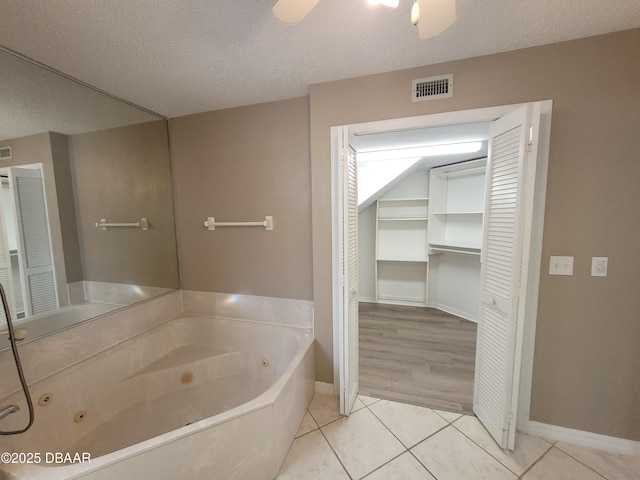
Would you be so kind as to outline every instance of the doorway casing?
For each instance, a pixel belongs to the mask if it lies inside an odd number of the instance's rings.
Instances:
[[[338,172],[340,165],[340,147],[346,132],[350,135],[363,132],[380,132],[419,128],[439,127],[448,125],[494,121],[525,104],[514,104],[492,107],[354,124],[346,126],[336,126],[331,128],[332,236],[332,250],[333,274],[332,278],[333,318],[334,394],[341,397],[346,382],[343,377],[348,359],[349,351],[344,348],[350,343],[345,340],[345,331],[349,326],[344,317],[343,312],[341,289],[340,270],[343,255],[340,236],[346,226],[341,224],[343,217],[339,212],[340,204],[339,192],[343,192],[345,187]],[[539,102],[540,110],[540,120],[536,176],[531,225],[532,236],[528,258],[529,268],[526,288],[528,301],[524,317],[523,339],[518,401],[517,429],[528,431],[529,421],[535,335],[542,246],[542,241],[550,136],[552,100]]]

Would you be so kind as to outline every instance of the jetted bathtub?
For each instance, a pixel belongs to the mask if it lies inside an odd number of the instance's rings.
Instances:
[[[36,412],[34,427],[24,434],[0,438],[0,479],[51,480],[80,478],[93,480],[156,479],[275,479],[313,394],[314,388],[314,362],[311,330],[213,317],[187,316],[162,324],[30,386]],[[2,420],[1,429],[21,428],[26,421],[27,406],[20,391],[0,401],[0,405],[19,404],[22,410]]]

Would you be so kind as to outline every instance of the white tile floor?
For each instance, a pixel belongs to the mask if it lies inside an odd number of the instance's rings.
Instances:
[[[336,398],[331,395],[316,393],[278,476],[277,480],[334,480],[339,479],[396,480],[514,480],[518,479],[529,480],[623,480],[640,479],[640,458],[607,453],[562,442],[552,443],[534,436],[518,434],[515,452],[505,452],[497,446],[475,417],[456,414],[361,396],[356,401],[354,412],[348,417],[340,417]]]

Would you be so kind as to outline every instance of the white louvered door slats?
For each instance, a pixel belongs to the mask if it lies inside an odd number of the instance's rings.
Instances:
[[[346,393],[345,414],[349,414],[356,398],[358,387],[358,360],[359,356],[358,339],[358,272],[357,268],[358,248],[358,230],[357,173],[356,151],[348,145],[348,137],[346,131],[343,138],[344,144],[345,160],[346,190],[344,194],[344,210],[347,223],[345,230],[345,246],[344,250],[346,255],[345,264],[346,268],[345,277],[345,288],[344,297],[347,304],[346,319],[345,348],[348,356],[346,370]]]
[[[20,203],[20,209],[18,213],[21,221],[24,240],[25,255],[27,268],[33,268],[51,265],[50,247],[47,225],[46,210],[44,206],[44,195],[41,178],[16,176],[14,187]]]
[[[34,315],[38,313],[46,312],[57,308],[57,300],[55,292],[55,279],[52,271],[45,271],[45,272],[29,274],[28,278],[30,297],[29,299],[32,311]]]
[[[11,265],[10,250],[2,213],[2,205],[0,205],[0,282],[4,288],[6,297],[9,304],[9,309],[13,319],[15,317],[15,305],[14,296],[13,277]],[[0,326],[3,330],[6,321],[4,309],[0,307]]]
[[[41,169],[14,168],[10,170],[10,179],[14,194],[19,241],[19,255],[25,280],[24,284],[25,292],[25,309],[28,316],[56,309],[58,305],[52,252],[44,188]]]
[[[514,252],[516,237],[516,206],[519,168],[518,161],[520,137],[522,128],[518,127],[495,138],[493,146],[493,161],[490,181],[488,192],[488,208],[486,220],[487,238],[485,242],[484,260],[486,265],[484,283],[484,288],[488,294],[495,296],[508,301],[512,294],[512,286],[514,263]]]
[[[516,328],[518,324],[518,297],[522,259],[522,241],[521,200],[523,192],[524,164],[527,153],[526,133],[530,108],[526,105],[494,122],[491,133],[486,187],[481,277],[481,300],[476,361],[476,375],[474,397],[474,412],[502,448],[513,448],[515,429],[515,407],[512,403],[513,389],[518,389],[517,374],[514,369],[516,349]]]

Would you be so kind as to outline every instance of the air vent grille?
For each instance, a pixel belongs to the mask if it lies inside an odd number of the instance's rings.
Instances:
[[[12,158],[12,156],[11,147],[0,147],[0,160],[7,160]]]
[[[437,99],[453,97],[453,74],[445,75],[413,80],[412,85],[412,102]]]

